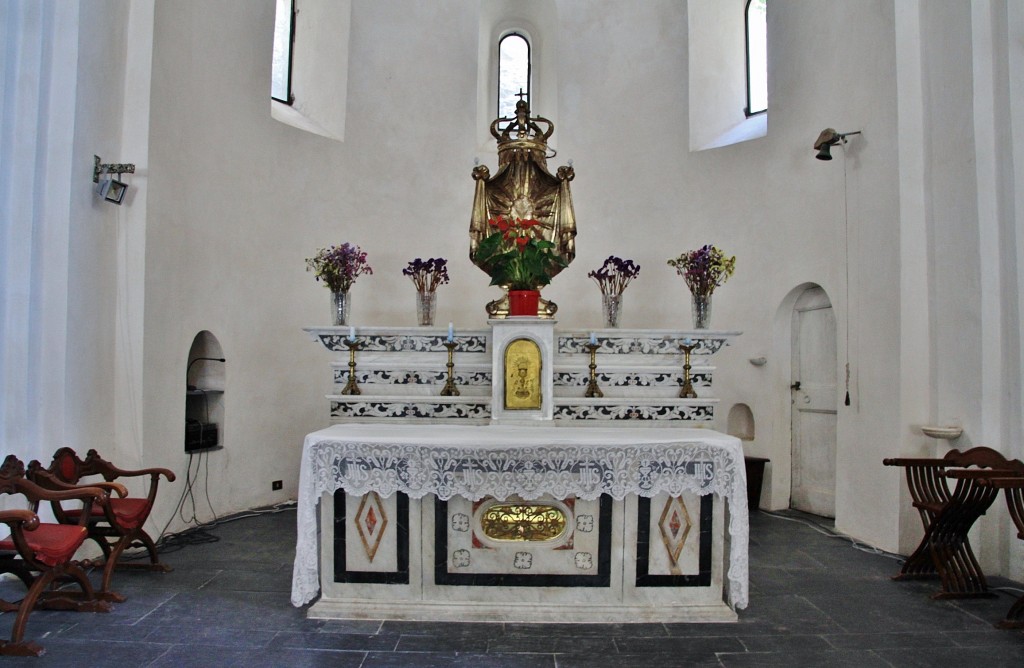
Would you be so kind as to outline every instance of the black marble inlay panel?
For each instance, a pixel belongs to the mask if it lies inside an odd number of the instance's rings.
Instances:
[[[435,583],[441,585],[472,586],[574,587],[610,587],[612,499],[609,495],[601,495],[599,508],[597,571],[595,575],[572,575],[507,573],[468,573],[450,572],[448,568],[448,502],[435,498]]]
[[[334,581],[340,583],[405,584],[409,584],[409,497],[401,492],[396,492],[396,514],[395,523],[398,567],[396,571],[388,572],[348,571],[346,567],[346,533],[345,528],[347,505],[347,495],[342,488],[334,493]]]
[[[713,495],[707,494],[701,497],[699,516],[699,558],[698,573],[679,575],[649,575],[649,563],[650,545],[652,538],[650,530],[651,498],[638,497],[637,524],[638,528],[637,549],[637,571],[635,587],[682,587],[709,586],[711,582],[712,552]],[[654,540],[661,540],[657,535]]]

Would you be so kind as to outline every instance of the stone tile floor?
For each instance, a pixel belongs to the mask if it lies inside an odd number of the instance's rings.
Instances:
[[[0,658],[1,665],[90,667],[203,667],[318,666],[376,668],[396,666],[593,668],[631,666],[1015,666],[1024,666],[1024,632],[993,629],[1019,593],[1002,592],[994,599],[935,601],[928,596],[938,586],[933,582],[892,582],[889,577],[900,567],[892,557],[856,550],[847,539],[826,536],[807,524],[824,519],[787,512],[784,519],[758,512],[751,516],[751,597],[737,624],[642,624],[588,625],[445,623],[310,620],[288,603],[295,532],[295,512],[287,511],[229,521],[209,531],[220,541],[187,546],[165,556],[176,571],[166,574],[123,572],[115,576],[115,587],[129,598],[107,614],[37,611],[30,616],[26,636],[47,648],[43,658]],[[19,582],[0,582],[0,598],[20,598]],[[0,634],[8,637],[14,614],[0,614]],[[1000,578],[991,578],[992,587],[1022,587]]]

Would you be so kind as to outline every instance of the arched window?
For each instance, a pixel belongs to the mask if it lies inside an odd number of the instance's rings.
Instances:
[[[747,0],[745,12],[746,58],[747,84],[747,105],[745,111],[747,117],[767,111],[767,40],[766,11],[767,0]]]
[[[514,117],[516,104],[521,95],[526,102],[530,103],[531,54],[529,41],[521,34],[513,32],[506,35],[499,40],[498,117]]]
[[[271,98],[290,105],[293,101],[291,86],[292,47],[294,40],[294,0],[277,0],[276,7],[272,68]]]

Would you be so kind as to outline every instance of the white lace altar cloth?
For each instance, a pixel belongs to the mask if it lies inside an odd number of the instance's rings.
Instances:
[[[604,493],[620,500],[630,493],[650,498],[661,492],[677,495],[684,491],[719,495],[729,502],[729,604],[736,610],[748,606],[748,554],[749,522],[743,454],[739,439],[707,429],[650,427],[626,428],[484,425],[397,425],[345,423],[312,433],[305,438],[300,470],[297,541],[291,600],[297,608],[313,600],[319,591],[318,548],[316,507],[322,494],[342,488],[355,497],[374,491],[385,497],[400,491],[416,499],[432,493],[444,501],[458,495],[475,501],[488,495],[502,500],[516,494],[529,501],[546,493],[558,498],[596,499]]]

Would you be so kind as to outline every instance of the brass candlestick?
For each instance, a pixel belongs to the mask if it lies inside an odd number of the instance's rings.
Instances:
[[[448,354],[448,360],[446,365],[447,369],[447,380],[445,386],[440,392],[440,396],[460,396],[460,392],[456,386],[454,381],[453,368],[454,370],[453,352],[457,345],[456,341],[452,340],[442,344],[447,348]]]
[[[680,343],[679,347],[684,351],[684,363],[683,367],[684,377],[684,381],[679,394],[679,398],[697,398],[697,395],[692,386],[690,374],[691,367],[690,362],[690,356],[692,351],[699,346],[699,342],[695,342],[689,345]]]
[[[348,367],[349,365],[349,376],[348,381],[341,393],[343,395],[360,395],[361,391],[357,384],[356,377],[356,367],[355,354],[360,345],[359,341],[353,338],[344,340],[344,344],[348,347],[350,353]]]
[[[590,355],[590,365],[589,363],[590,377],[589,382],[584,396],[588,398],[596,397],[599,398],[603,397],[603,392],[599,387],[596,380],[596,351],[600,345],[596,343],[588,343],[586,346]]]

